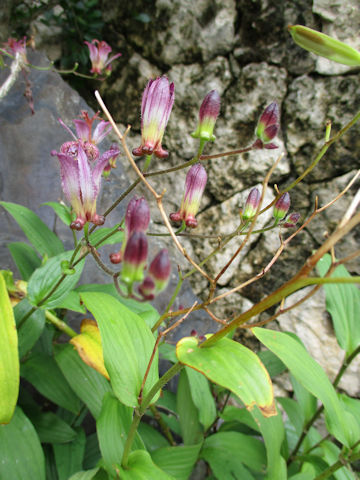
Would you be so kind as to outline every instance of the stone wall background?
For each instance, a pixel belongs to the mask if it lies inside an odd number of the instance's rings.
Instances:
[[[274,184],[284,187],[299,175],[315,156],[323,142],[325,121],[329,118],[333,123],[333,131],[337,131],[358,111],[360,104],[359,72],[323,59],[317,59],[295,45],[287,31],[287,25],[300,23],[332,35],[359,49],[360,11],[356,0],[297,0],[293,1],[247,0],[161,0],[122,2],[102,0],[101,4],[106,25],[103,39],[110,43],[114,52],[122,51],[122,58],[115,63],[112,76],[100,86],[100,91],[116,121],[123,125],[132,124],[129,147],[137,146],[140,138],[139,110],[141,95],[149,77],[166,74],[176,87],[175,105],[164,139],[164,145],[172,154],[160,167],[169,167],[190,159],[196,151],[197,142],[188,135],[194,130],[202,97],[216,87],[222,98],[221,114],[216,125],[216,143],[206,147],[206,154],[246,146],[251,142],[257,119],[266,105],[275,99],[281,106],[281,131],[278,143],[286,155],[271,179],[268,199],[273,198]],[[207,167],[209,181],[198,218],[198,233],[215,234],[232,231],[231,219],[236,219],[250,189],[260,183],[280,151],[255,152],[211,161]],[[7,165],[11,176],[27,175],[27,171],[12,170],[14,158],[25,168],[26,162],[38,162],[40,157],[45,171],[51,149],[61,143],[55,117],[60,115],[69,122],[83,101],[59,80],[51,93],[55,96],[49,120],[44,114],[44,105],[35,97],[36,115],[31,119],[25,108],[13,110],[13,133],[22,138],[20,115],[31,125],[38,122],[33,134],[46,135],[51,146],[40,142],[28,149],[4,133],[0,140],[3,154],[2,165]],[[290,277],[314,248],[320,245],[326,232],[332,230],[350,202],[351,193],[329,209],[298,236],[264,279],[232,297],[229,302],[216,305],[214,312],[222,318],[242,311]],[[338,194],[359,167],[360,126],[356,125],[332,148],[318,166],[291,194],[293,208],[306,218],[311,211],[316,194],[322,205]],[[324,309],[324,297],[321,291],[308,304],[281,317],[274,328],[295,331],[330,375],[334,376],[343,354],[336,345],[330,320]],[[220,291],[226,291],[258,272],[269,262],[279,243],[277,232],[273,231],[253,239],[244,255],[235,262],[220,282]],[[167,187],[166,208],[169,213],[176,209],[181,198],[185,171],[169,177],[154,178],[154,185],[160,189]],[[37,20],[30,28],[36,33],[37,48],[56,61],[61,53],[58,32],[43,28]],[[60,193],[56,174],[43,177],[37,174],[36,183],[26,194],[36,206],[42,202],[44,192],[57,194],[46,200],[56,200]],[[122,189],[117,182],[126,183],[125,177],[135,178],[126,163],[104,190],[103,206]],[[19,184],[2,169],[1,199],[15,201],[19,196]],[[194,258],[201,259],[214,245],[208,239],[184,243]],[[359,243],[360,233],[358,229],[336,248],[336,255],[341,257],[354,250]],[[354,395],[360,395],[360,382],[354,365],[352,374],[345,376],[342,386]],[[210,273],[216,273],[236,247],[233,242],[209,266]],[[93,108],[97,109],[91,92],[100,85],[91,80],[81,85],[82,93]],[[191,281],[194,292],[201,297],[207,289],[203,279],[194,276]],[[7,21],[8,2],[4,2],[0,15],[4,34],[10,30]],[[12,102],[8,99],[6,112],[2,116],[3,125],[8,125]],[[359,258],[347,264],[352,273],[360,273]],[[157,216],[153,208],[153,230],[163,231]],[[136,20],[138,13],[147,14],[150,20],[147,24]],[[49,87],[45,79],[43,87],[34,85],[39,92]],[[252,342],[246,331],[242,340]]]

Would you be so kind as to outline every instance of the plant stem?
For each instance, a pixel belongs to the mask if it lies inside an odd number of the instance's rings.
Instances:
[[[66,334],[70,337],[72,338],[78,335],[79,334],[75,331],[68,325],[67,324],[52,313],[50,311],[46,310],[45,312],[45,316],[48,321],[61,331]]]
[[[124,450],[121,464],[123,468],[127,468],[128,458],[135,435],[139,424],[141,419],[155,394],[172,378],[185,366],[178,362],[171,367],[153,386],[148,394],[144,399],[140,408],[135,410],[133,419],[124,448]]]
[[[139,412],[143,415],[155,394],[172,378],[178,373],[180,372],[184,365],[179,362],[171,367],[156,383],[151,389],[148,394],[144,399],[141,406]]]
[[[142,416],[136,408],[134,412],[133,420],[131,425],[129,431],[124,448],[122,460],[121,464],[123,468],[127,468],[128,461],[128,457],[130,453],[132,444],[136,434],[138,426],[142,417]]]

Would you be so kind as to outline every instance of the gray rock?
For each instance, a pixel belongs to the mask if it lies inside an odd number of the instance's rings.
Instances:
[[[332,130],[333,135],[339,131],[358,111],[360,104],[359,99],[360,87],[356,74],[342,77],[316,78],[305,76],[298,77],[290,84],[288,93],[284,106],[285,113],[283,116],[284,126],[286,133],[286,147],[292,159],[297,174],[301,173],[315,158],[324,142],[326,120],[331,120],[333,125]],[[356,153],[359,143],[360,127],[358,123],[344,136],[330,148],[318,167],[313,170],[304,182],[323,181],[348,172],[360,165],[359,159]]]

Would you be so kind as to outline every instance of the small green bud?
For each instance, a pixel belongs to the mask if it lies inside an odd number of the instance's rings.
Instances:
[[[301,25],[289,25],[288,29],[295,43],[301,47],[315,54],[329,59],[338,63],[350,66],[360,66],[360,52],[346,44],[325,34]]]

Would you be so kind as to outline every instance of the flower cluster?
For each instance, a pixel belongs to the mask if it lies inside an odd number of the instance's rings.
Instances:
[[[4,49],[9,53],[14,56],[18,53],[22,59],[22,61],[24,64],[28,63],[26,53],[26,37],[24,37],[20,40],[16,40],[15,38],[10,37],[4,45]]]
[[[152,300],[159,293],[166,288],[171,272],[171,266],[169,256],[166,249],[160,251],[152,261],[144,280],[144,275],[148,254],[148,244],[146,234],[150,220],[150,210],[147,202],[144,197],[139,198],[133,197],[130,201],[127,207],[125,217],[125,237],[119,252],[110,254],[110,262],[117,264],[122,262],[121,280],[131,288],[134,282],[142,282],[138,289],[138,291],[144,300]]]
[[[82,119],[74,119],[76,135],[67,127],[61,119],[58,120],[64,128],[70,133],[74,140],[66,142],[60,147],[60,152],[52,151],[51,154],[58,157],[60,164],[60,171],[62,186],[65,196],[71,205],[75,214],[76,218],[70,225],[72,229],[81,230],[88,221],[98,225],[104,224],[104,217],[96,213],[96,202],[100,187],[102,173],[112,163],[119,153],[119,148],[115,145],[101,155],[97,146],[111,130],[108,122],[100,121],[92,133],[92,129],[94,121],[99,119],[97,114],[90,118],[87,112],[83,110]]]

